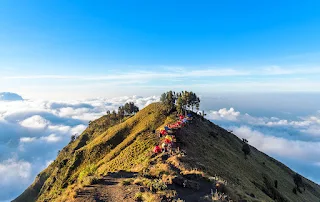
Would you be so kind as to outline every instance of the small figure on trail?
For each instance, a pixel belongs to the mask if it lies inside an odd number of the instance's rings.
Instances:
[[[167,146],[168,146],[164,141],[162,144],[162,150],[163,154],[165,152],[167,152]]]
[[[163,128],[167,131],[171,130],[170,129],[168,125],[167,125]]]
[[[166,135],[165,139],[168,139],[171,143],[172,141],[172,137],[170,135]]]
[[[172,156],[173,154],[173,143],[172,142],[168,144],[168,151]]]
[[[154,150],[154,153],[158,154],[159,152],[160,154],[162,150],[161,149],[157,144],[156,147],[155,145],[153,152]]]
[[[166,139],[163,141],[167,144],[171,144],[172,141],[170,139]]]
[[[160,137],[161,137],[168,134],[166,130],[161,129],[160,132]]]
[[[220,183],[217,182],[215,186],[216,190],[216,192],[220,192]]]
[[[169,127],[173,129],[174,129],[178,128],[178,124],[176,123],[169,125]]]

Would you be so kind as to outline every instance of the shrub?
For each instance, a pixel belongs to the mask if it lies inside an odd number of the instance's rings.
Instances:
[[[294,187],[292,191],[294,194],[297,194],[297,189]]]
[[[84,186],[88,186],[94,184],[96,184],[98,182],[98,178],[95,176],[88,176],[84,178],[83,177],[82,184]]]
[[[136,185],[140,185],[141,187],[142,183],[142,180],[140,178],[136,178],[132,183]]]
[[[152,187],[154,191],[160,191],[165,190],[167,189],[167,185],[161,180],[155,180],[153,181],[152,182]]]
[[[126,179],[122,181],[121,180],[121,185],[130,185],[133,181],[133,179]]]
[[[297,172],[293,177],[294,182],[297,188],[301,187],[303,184],[302,178],[301,175],[300,176]]]
[[[251,151],[250,152],[250,147],[246,142],[244,145],[243,143],[242,151],[243,151],[245,155],[245,159],[247,159],[247,155],[249,155]]]
[[[166,190],[167,189],[167,185],[161,180],[155,179],[156,180],[151,180],[146,178],[143,180],[143,184],[147,187],[152,191],[154,192]]]
[[[137,192],[135,195],[135,198],[134,196],[135,201],[143,201],[143,194],[141,192]]]
[[[92,176],[93,176],[96,170],[97,169],[95,165],[91,164],[87,166],[86,166],[84,170],[81,171],[78,177],[78,180],[81,181],[85,178],[83,177]]]

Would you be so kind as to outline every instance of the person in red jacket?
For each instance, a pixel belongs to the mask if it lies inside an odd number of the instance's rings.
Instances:
[[[157,145],[154,147],[154,151],[153,149],[154,153],[156,153],[157,154],[162,152],[161,148]]]
[[[168,134],[166,130],[160,130],[161,137],[162,136],[164,136]]]

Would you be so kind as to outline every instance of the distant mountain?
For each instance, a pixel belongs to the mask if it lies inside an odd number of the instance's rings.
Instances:
[[[1,92],[0,95],[0,101],[21,101],[24,99],[21,96],[15,93],[7,92]]]
[[[68,145],[60,151],[55,161],[37,176],[33,184],[22,193],[14,202],[30,202],[39,201],[43,202],[60,201],[92,202],[97,201],[125,202],[130,201],[148,201],[152,202],[181,201],[190,202],[199,201],[268,202],[274,201],[281,202],[318,202],[320,198],[320,186],[294,172],[283,164],[252,147],[246,140],[241,140],[230,132],[218,126],[201,116],[191,112],[193,119],[185,125],[180,127],[177,121],[179,117],[176,111],[168,111],[162,103],[153,103],[135,114],[124,118],[111,113],[91,122],[86,130],[78,137],[73,137]],[[152,151],[163,141],[164,137],[159,137],[158,131],[170,123],[169,133],[173,136],[174,148],[171,153],[167,152],[156,154]]]

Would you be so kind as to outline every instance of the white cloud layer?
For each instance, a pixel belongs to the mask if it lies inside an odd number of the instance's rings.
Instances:
[[[232,130],[238,137],[247,139],[251,145],[266,153],[296,159],[303,159],[315,163],[320,160],[320,142],[309,142],[297,140],[289,140],[284,138],[266,135],[262,133],[247,126],[241,126],[239,127],[233,127]]]
[[[87,126],[89,121],[96,119],[106,114],[106,110],[116,110],[119,106],[131,101],[141,108],[160,99],[156,96],[147,97],[133,96],[126,96],[109,99],[100,98],[84,100],[62,101],[28,100],[7,102],[9,101],[0,101],[0,178],[1,180],[0,185],[1,189],[0,194],[0,198],[6,201],[11,200],[23,191],[27,186],[31,184],[36,175],[47,166],[49,162],[56,157],[58,151],[70,141],[71,134],[80,134]]]
[[[264,117],[255,117],[248,114],[242,114],[238,111],[233,108],[228,109],[224,108],[217,111],[209,111],[208,115],[207,115],[209,119],[217,121],[228,121],[259,126],[278,127],[290,127],[300,131],[304,134],[320,138],[320,113],[316,111],[316,114],[305,117],[300,117],[296,120],[292,121],[293,120],[280,119],[276,117],[270,117],[272,118]]]
[[[49,122],[45,119],[42,117],[38,115],[33,115],[35,116],[32,116],[26,119],[21,122],[20,121],[21,126],[28,128],[42,129],[49,125]]]
[[[225,108],[221,109],[217,111],[210,111],[209,115],[208,113],[209,119],[218,120],[227,120],[236,121],[238,117],[240,114],[240,112],[234,110],[234,108],[230,108],[229,110]]]

